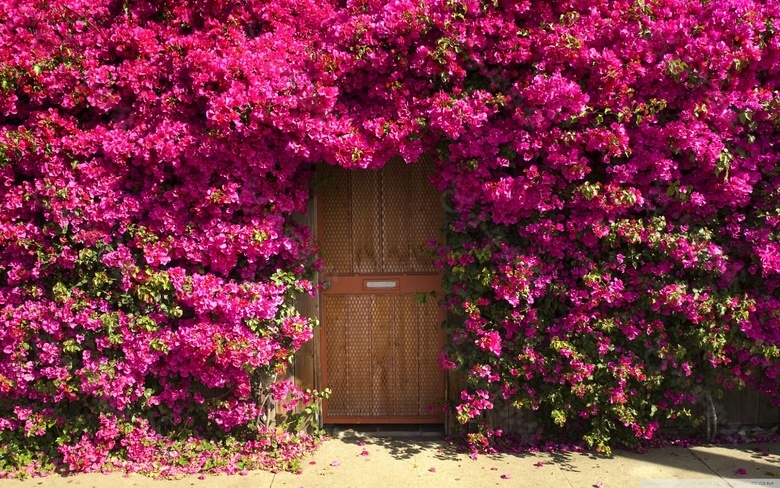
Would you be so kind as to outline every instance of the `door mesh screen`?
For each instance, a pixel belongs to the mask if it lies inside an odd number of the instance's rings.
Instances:
[[[324,306],[327,311],[327,358],[328,386],[334,391],[328,402],[328,415],[332,417],[395,416],[430,416],[428,408],[440,398],[441,373],[437,361],[439,343],[436,327],[430,325],[438,323],[438,306],[434,299],[419,304],[413,295],[361,295],[332,295],[324,297]]]
[[[326,386],[332,389],[332,396],[327,402],[327,417],[364,417],[431,418],[428,407],[441,398],[442,374],[437,359],[440,345],[439,308],[435,298],[420,303],[410,291],[378,291],[357,289],[324,292],[322,299]],[[437,275],[433,259],[426,247],[428,240],[438,233],[441,217],[441,207],[438,193],[427,180],[435,165],[430,160],[408,165],[396,159],[380,170],[346,170],[338,167],[322,166],[318,170],[321,237],[320,247],[324,273],[330,280],[339,275]]]
[[[358,171],[329,166],[321,168],[320,175],[322,216],[327,225],[323,226],[321,250],[325,274],[436,273],[431,254],[426,249],[427,241],[437,233],[441,216],[437,210],[440,206],[438,192],[428,183],[428,177],[433,169],[433,164],[429,159],[408,166],[401,160],[393,160],[380,170]]]

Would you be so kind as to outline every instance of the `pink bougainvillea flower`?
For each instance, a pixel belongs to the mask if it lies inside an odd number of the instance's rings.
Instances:
[[[741,475],[745,475],[747,474],[747,470],[743,468],[740,468],[736,470],[736,474]]]
[[[363,441],[360,441],[358,444],[358,446],[362,446],[361,447],[366,445],[367,444]]]
[[[362,456],[369,456],[369,451],[368,451],[364,449],[360,454]]]
[[[501,476],[502,479],[510,479],[512,478],[511,474],[507,473],[503,474]]]
[[[428,471],[434,473],[436,472],[436,468],[434,467],[432,467],[428,469]]]
[[[545,464],[541,461],[539,461],[534,464],[537,467],[543,467],[544,465]]]
[[[340,466],[340,462],[338,460],[335,460],[329,464],[331,465],[329,466],[336,467]]]
[[[0,349],[0,430],[22,445],[31,438],[50,443],[51,463],[71,472],[100,470],[118,456],[132,468],[172,476],[212,464],[232,474],[247,466],[233,456],[262,457],[251,469],[279,469],[314,447],[313,438],[273,439],[246,434],[269,409],[257,403],[257,373],[280,378],[298,349],[314,335],[311,321],[289,306],[299,293],[317,294],[311,274],[321,268],[314,236],[293,216],[306,211],[315,161],[350,168],[379,168],[396,156],[412,165],[436,153],[430,181],[443,195],[445,236],[429,245],[447,284],[441,302],[448,330],[438,364],[467,380],[451,411],[466,425],[469,457],[509,446],[506,435],[479,422],[497,403],[553,413],[555,436],[578,433],[562,445],[539,443],[549,450],[583,445],[644,444],[658,434],[658,418],[678,416],[698,400],[692,390],[743,383],[779,399],[780,203],[778,2],[765,0],[620,2],[601,0],[572,2],[419,0],[328,2],[313,0],[221,2],[133,0],[119,16],[114,2],[0,0],[0,37],[16,41],[0,45]],[[223,459],[204,459],[170,446],[160,432],[243,437]],[[268,381],[263,394],[292,412],[319,399],[285,379]],[[154,419],[155,428],[132,419]]]
[[[603,488],[604,485],[602,481],[599,481],[592,486],[595,488]]]

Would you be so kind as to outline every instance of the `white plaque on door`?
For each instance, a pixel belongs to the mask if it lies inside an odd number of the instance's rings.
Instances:
[[[397,289],[399,284],[398,280],[364,280],[364,289]]]

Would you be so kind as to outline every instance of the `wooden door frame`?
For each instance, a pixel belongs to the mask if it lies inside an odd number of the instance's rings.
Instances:
[[[321,270],[316,275],[317,282],[321,283],[327,278],[330,282],[330,290],[318,289],[316,300],[316,310],[320,325],[315,336],[316,341],[315,352],[316,379],[319,389],[326,389],[328,380],[327,341],[327,316],[323,301],[326,294],[365,292],[365,282],[375,280],[390,280],[397,279],[399,283],[398,288],[386,290],[380,289],[372,290],[373,294],[405,294],[413,293],[421,286],[426,287],[435,281],[435,289],[440,291],[443,277],[441,272],[435,275],[428,273],[401,273],[325,275]],[[324,424],[442,424],[446,427],[448,423],[446,416],[441,409],[430,415],[420,416],[328,416],[328,400],[323,400],[321,407],[320,427]],[[321,196],[313,190],[310,201],[311,228],[318,242],[323,242],[324,235]],[[440,368],[436,370],[438,378],[438,397],[446,401],[448,381],[446,371]],[[437,335],[437,348],[441,349],[444,344],[444,331],[440,326]],[[439,307],[438,314],[438,323],[441,324],[445,318],[445,311]],[[444,209],[441,207],[440,220],[443,220]],[[367,171],[363,168],[349,171]]]

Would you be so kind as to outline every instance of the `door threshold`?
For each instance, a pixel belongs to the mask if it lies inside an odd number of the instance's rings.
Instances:
[[[333,439],[339,439],[359,437],[377,437],[410,438],[432,440],[437,440],[445,438],[444,424],[329,424],[325,424],[325,429]]]

